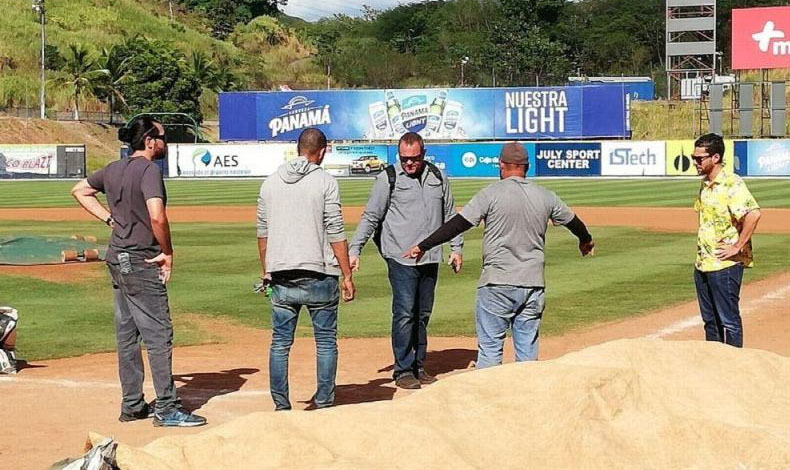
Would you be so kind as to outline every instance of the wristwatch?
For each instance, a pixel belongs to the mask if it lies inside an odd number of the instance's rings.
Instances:
[[[112,216],[110,214],[105,221],[106,224],[111,227],[114,220]]]

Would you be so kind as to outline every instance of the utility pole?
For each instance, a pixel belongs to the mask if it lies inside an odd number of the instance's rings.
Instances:
[[[461,82],[460,86],[463,87],[464,85],[464,66],[469,60],[469,56],[465,56],[460,59],[460,62]]]
[[[46,73],[46,69],[45,65],[46,55],[45,49],[46,43],[46,34],[45,27],[46,19],[45,0],[33,0],[32,7],[33,11],[39,14],[39,18],[41,27],[41,42],[40,73],[40,119],[46,119],[45,87]]]

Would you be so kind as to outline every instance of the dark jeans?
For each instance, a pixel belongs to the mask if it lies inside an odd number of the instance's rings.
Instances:
[[[288,372],[289,356],[301,307],[305,305],[311,317],[316,345],[317,389],[314,398],[315,405],[319,408],[331,406],[334,402],[338,353],[337,346],[337,317],[339,300],[338,277],[317,274],[308,276],[292,276],[285,278],[274,272],[272,283],[272,337],[269,362],[270,389],[276,410],[287,410],[292,408],[289,399]]]
[[[159,266],[146,264],[141,258],[132,261],[132,272],[124,275],[117,264],[108,264],[113,282],[113,288],[119,376],[122,389],[122,412],[129,413],[141,412],[146,403],[143,392],[144,372],[140,341],[144,342],[147,350],[150,368],[156,394],[156,411],[165,413],[177,407],[177,397],[172,374],[172,354],[173,332],[166,287],[159,279]]]
[[[405,266],[391,259],[387,259],[388,273],[393,295],[392,308],[392,345],[395,363],[393,376],[396,378],[407,373],[417,374],[419,370],[423,369],[427,351],[427,329],[434,301],[434,295],[438,273],[438,264],[434,263],[417,266]]]
[[[707,341],[719,341],[737,347],[742,347],[743,343],[742,321],[739,310],[739,297],[744,268],[740,263],[734,266],[713,272],[701,272],[695,268],[694,277],[701,315],[704,322],[705,337]]]

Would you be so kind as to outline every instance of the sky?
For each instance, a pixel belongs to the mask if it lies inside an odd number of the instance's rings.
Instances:
[[[330,17],[336,13],[340,13],[352,16],[359,16],[362,11],[362,4],[367,5],[375,9],[383,10],[407,3],[413,3],[419,0],[288,0],[287,4],[283,9],[285,13],[291,16],[299,17],[308,21],[314,21],[324,17]]]

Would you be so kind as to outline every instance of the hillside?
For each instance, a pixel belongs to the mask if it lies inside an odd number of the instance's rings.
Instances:
[[[47,43],[57,47],[62,53],[72,44],[84,44],[94,53],[138,34],[157,40],[168,41],[188,57],[196,51],[233,65],[233,73],[239,75],[247,87],[255,89],[271,88],[281,83],[321,84],[323,79],[319,69],[309,61],[301,60],[310,56],[311,50],[299,41],[291,29],[283,27],[275,18],[262,17],[240,27],[224,42],[211,37],[205,19],[182,10],[175,10],[175,22],[170,21],[166,2],[153,0],[47,0]],[[40,31],[36,15],[31,10],[30,0],[4,0],[3,26],[0,30],[0,107],[36,107],[38,102],[38,62],[40,42]],[[71,91],[66,87],[56,85],[51,79],[59,73],[49,71],[47,104],[50,109],[65,110],[70,107]],[[202,102],[206,116],[211,119],[216,103],[216,94],[205,89]],[[86,98],[82,106],[87,110],[104,110],[104,105],[94,99]],[[298,24],[297,20],[287,19],[290,24]],[[276,35],[276,41],[271,40],[272,34]]]
[[[0,115],[0,144],[82,144],[86,144],[88,158],[87,165],[89,173],[96,170],[119,156],[120,143],[117,138],[117,128],[113,126],[82,122],[11,118]],[[204,126],[200,129],[208,141],[216,141],[218,132],[216,126]]]

